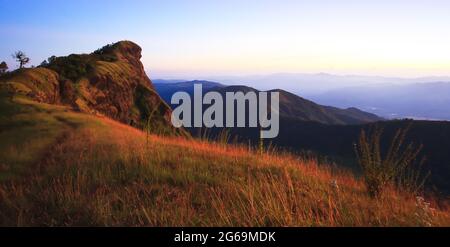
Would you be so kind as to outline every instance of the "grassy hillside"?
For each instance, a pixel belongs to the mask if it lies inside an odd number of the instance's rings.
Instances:
[[[2,113],[0,121],[0,225],[97,226],[331,226],[450,226],[450,215],[445,203],[437,203],[430,198],[432,210],[422,201],[417,202],[415,196],[388,189],[381,199],[373,199],[368,196],[362,182],[345,172],[334,170],[312,158],[300,158],[285,154],[270,152],[262,154],[245,146],[235,146],[177,137],[165,137],[150,135],[107,118],[72,112],[66,107],[38,103],[19,97],[11,98],[4,95],[0,99],[0,109]]]
[[[299,121],[295,119],[281,116],[280,119],[280,132],[278,137],[265,142],[276,146],[281,149],[288,150],[292,152],[312,152],[331,160],[341,167],[347,167],[359,173],[361,167],[357,164],[354,147],[362,130],[368,131],[379,126],[385,130],[383,134],[382,143],[383,151],[387,153],[387,149],[397,130],[402,129],[409,128],[406,138],[408,143],[411,143],[416,146],[423,145],[423,149],[419,156],[426,158],[422,171],[424,175],[431,171],[431,175],[427,181],[426,189],[439,194],[444,197],[450,198],[450,154],[447,149],[450,145],[450,122],[440,121],[393,120],[361,125],[330,125],[311,122]],[[259,129],[255,128],[226,128],[231,140],[237,139],[241,143],[251,143],[256,146],[259,141]],[[220,134],[225,128],[212,128],[208,129],[195,128],[190,131],[196,136],[200,136],[206,131],[210,137],[214,137]]]

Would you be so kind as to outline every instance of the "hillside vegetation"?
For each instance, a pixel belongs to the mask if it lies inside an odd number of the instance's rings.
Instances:
[[[68,107],[37,103],[21,97],[2,98],[1,105],[2,113],[0,138],[1,142],[0,225],[9,226],[124,226],[390,226],[450,226],[450,215],[445,205],[437,206],[437,202],[431,201],[431,205],[412,195],[389,189],[380,198],[374,199],[368,196],[363,183],[348,173],[332,169],[313,158],[300,158],[285,154],[270,152],[260,153],[245,146],[236,146],[191,139],[183,137],[165,137],[146,134],[139,130],[104,117],[72,112]]]

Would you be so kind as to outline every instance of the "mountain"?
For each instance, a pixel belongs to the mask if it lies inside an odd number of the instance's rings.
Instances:
[[[175,83],[184,82],[188,80],[182,80],[172,79],[168,80],[164,79],[154,79],[152,80],[153,84],[168,84]]]
[[[373,114],[367,113],[355,108],[341,109],[333,107],[320,105],[283,90],[278,89],[276,90],[271,90],[268,92],[278,92],[280,95],[280,117],[287,118],[293,118],[302,121],[311,121],[328,124],[359,124],[371,122],[382,121],[383,119]],[[170,102],[171,97],[175,92],[180,91],[186,92],[193,95],[194,84],[202,84],[203,93],[210,91],[217,91],[223,95],[227,92],[244,92],[242,93],[252,92],[259,93],[259,91],[251,87],[234,85],[235,86],[225,86],[218,83],[206,81],[190,81],[188,82],[166,84],[155,84],[155,87],[158,92],[166,102]]]
[[[341,109],[334,107],[320,105],[283,90],[270,90],[269,92],[278,92],[280,95],[280,114],[281,116],[294,118],[303,121],[312,121],[327,124],[359,124],[380,121],[384,120],[374,114],[364,112],[354,107],[345,109]]]
[[[154,128],[158,128],[162,131],[175,132],[170,123],[171,109],[160,97],[155,90],[150,79],[148,78],[140,61],[141,55],[141,48],[133,42],[127,41],[122,41],[104,47],[90,54],[74,54],[64,57],[51,57],[48,62],[37,68],[21,69],[11,73],[1,78],[3,91],[7,91],[11,94],[24,96],[38,102],[66,105],[77,111],[94,114],[101,114],[116,120],[142,128],[149,117],[152,116],[152,124]]]
[[[408,118],[438,120],[450,120],[450,86],[450,82],[431,82],[427,83],[416,83],[403,85],[391,84],[351,87],[341,89],[331,90],[327,92],[309,96],[316,101],[325,104],[330,104],[342,107],[355,106],[367,111],[389,118]]]
[[[200,80],[186,81],[176,82],[164,80],[158,80],[158,83],[154,82],[154,86],[159,95],[162,97],[167,104],[170,104],[172,95],[177,92],[186,92],[193,96],[194,88],[194,84],[201,84],[204,91],[208,91],[212,89],[217,88],[225,87],[224,85],[217,82],[208,81],[204,80]]]

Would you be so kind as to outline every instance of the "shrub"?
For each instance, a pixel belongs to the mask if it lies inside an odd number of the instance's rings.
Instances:
[[[113,62],[117,61],[117,57],[113,53],[115,46],[114,42],[113,44],[109,44],[99,49],[98,49],[91,54],[97,56],[97,59],[108,62]]]
[[[362,169],[365,182],[369,195],[373,197],[377,197],[382,193],[383,189],[390,185],[394,185],[399,189],[412,193],[417,193],[422,190],[426,179],[428,175],[424,176],[421,172],[422,165],[424,164],[424,159],[417,160],[423,146],[415,147],[412,143],[405,145],[405,137],[410,127],[398,130],[391,141],[387,152],[382,152],[381,141],[381,137],[383,133],[383,128],[375,127],[367,134],[365,130],[362,130],[358,142],[355,146],[355,150],[358,162]]]
[[[7,63],[3,61],[4,62],[0,63],[0,75],[5,74],[7,72],[8,68],[8,67]]]
[[[69,79],[75,82],[82,77],[86,76],[89,72],[93,71],[94,66],[95,65],[91,64],[95,62],[90,60],[88,55],[77,55],[73,54],[66,57],[52,57],[48,59],[48,63],[45,67],[53,70],[59,73],[62,78]]]

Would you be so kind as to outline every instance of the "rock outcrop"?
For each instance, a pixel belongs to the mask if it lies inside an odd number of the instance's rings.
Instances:
[[[151,81],[146,74],[141,59],[141,48],[136,44],[130,41],[122,41],[104,47],[90,54],[74,54],[64,57],[51,57],[38,68],[20,69],[2,78],[3,86],[14,93],[24,95],[36,101],[53,104],[70,105],[75,110],[96,114],[102,114],[114,119],[140,128],[149,127],[156,131],[163,132],[171,132],[176,131],[171,127],[170,118],[171,111],[169,106],[162,100],[154,89]]]

